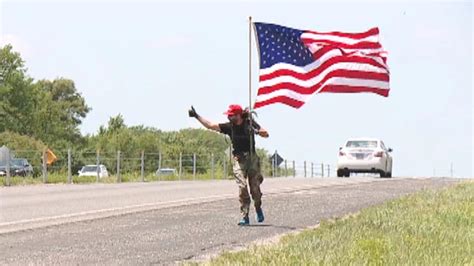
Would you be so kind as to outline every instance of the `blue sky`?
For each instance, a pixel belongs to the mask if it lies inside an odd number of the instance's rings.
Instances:
[[[225,4],[218,2],[91,2],[22,2],[3,1],[1,5],[1,44],[12,43],[26,61],[30,75],[36,79],[63,77],[73,79],[92,110],[81,127],[82,133],[95,133],[110,117],[121,113],[129,125],[142,124],[168,130],[200,126],[197,122],[188,118],[186,112],[189,105],[193,104],[199,113],[215,121],[225,121],[222,113],[230,103],[248,104],[248,16],[252,15],[255,21],[276,23],[296,28],[323,31],[364,31],[374,26],[380,27],[382,44],[389,53],[389,65],[391,69],[391,95],[387,98],[369,94],[316,94],[309,103],[297,110],[281,105],[268,106],[258,110],[259,122],[269,130],[271,138],[259,140],[258,145],[272,151],[277,149],[283,157],[291,160],[336,163],[338,147],[348,138],[365,136],[381,138],[394,150],[394,175],[411,176],[448,175],[452,162],[456,176],[472,176],[473,168],[472,17],[473,9],[471,1],[457,2],[340,2],[286,2],[270,3],[230,2]],[[257,88],[258,60],[253,56],[253,88]],[[256,56],[256,45],[252,51]]]

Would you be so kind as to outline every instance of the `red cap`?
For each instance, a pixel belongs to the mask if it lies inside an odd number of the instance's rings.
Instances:
[[[236,104],[231,104],[233,105],[229,105],[228,110],[223,114],[230,116],[238,114],[242,114],[243,112],[243,110],[241,106]]]

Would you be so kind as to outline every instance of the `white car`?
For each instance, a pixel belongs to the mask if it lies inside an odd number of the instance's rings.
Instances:
[[[379,173],[381,177],[392,177],[392,166],[393,160],[391,155],[392,149],[386,147],[382,140],[367,138],[360,138],[358,139],[351,139],[347,141],[344,146],[340,148],[337,165],[337,177],[349,177],[351,173]]]
[[[101,164],[99,165],[99,169],[97,167],[97,165],[84,165],[80,171],[78,171],[79,177],[86,176],[97,176],[97,174],[98,170],[99,170],[99,178],[108,177],[109,175],[107,170],[105,166]]]
[[[177,173],[176,169],[172,168],[161,168],[156,171],[156,176],[164,176],[173,175],[173,176],[177,175]]]

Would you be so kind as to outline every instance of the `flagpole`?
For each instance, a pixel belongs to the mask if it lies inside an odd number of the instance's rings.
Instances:
[[[248,37],[249,43],[248,52],[249,58],[248,62],[249,76],[248,74],[249,80],[248,88],[249,90],[249,108],[250,128],[250,135],[251,133],[250,140],[250,153],[252,159],[253,147],[253,141],[254,137],[252,121],[252,110],[253,112],[252,103],[252,60],[251,62],[252,56],[252,52],[251,54],[252,48],[252,18],[253,17],[249,16],[249,39]]]
[[[248,37],[249,43],[249,47],[248,51],[249,59],[248,63],[249,65],[249,108],[250,112],[252,108],[251,96],[252,94],[251,77],[252,72],[251,69],[252,69],[251,62],[251,50],[252,30],[252,18],[253,17],[249,16],[249,39]]]

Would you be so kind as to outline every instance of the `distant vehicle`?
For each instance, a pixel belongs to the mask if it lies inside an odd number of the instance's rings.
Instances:
[[[34,170],[33,169],[32,165],[29,163],[27,159],[23,158],[14,158],[13,160],[12,158],[12,163],[15,174],[17,174],[23,176],[28,176],[33,175]]]
[[[393,159],[391,155],[392,149],[386,147],[383,141],[377,139],[363,138],[351,139],[346,142],[344,146],[340,148],[337,165],[337,177],[349,177],[351,173],[376,173],[380,174],[380,177],[392,177],[392,173]]]
[[[33,168],[29,163],[27,159],[21,158],[15,158],[10,161],[10,175],[13,176],[22,176],[24,177],[28,176],[33,175]],[[0,176],[6,176],[7,170],[6,162],[1,162],[0,165]]]
[[[98,169],[97,165],[87,165],[83,166],[81,170],[78,171],[79,177],[86,176],[97,176],[97,172],[99,171],[99,178],[101,178],[108,177],[109,175],[107,170],[105,166],[101,164],[100,164]]]
[[[163,176],[176,175],[177,173],[176,169],[172,168],[161,168],[156,171],[156,176]]]
[[[6,162],[0,162],[0,176],[6,176],[7,171],[6,170]]]

